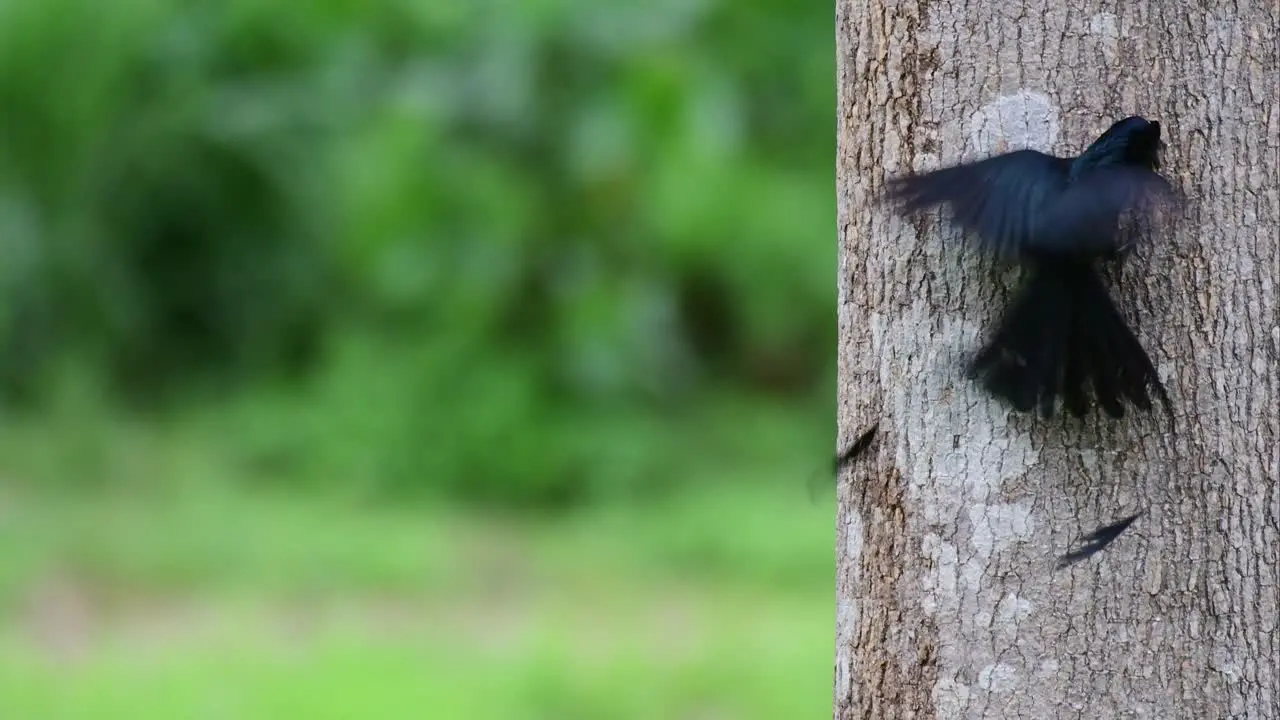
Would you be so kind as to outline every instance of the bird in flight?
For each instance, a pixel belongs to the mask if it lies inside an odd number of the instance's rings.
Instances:
[[[1095,264],[1101,259],[1122,257],[1129,248],[1120,224],[1123,216],[1148,217],[1161,203],[1171,207],[1181,197],[1159,171],[1162,142],[1160,123],[1134,115],[1116,122],[1077,157],[1061,157],[1026,149],[920,174],[890,179],[886,196],[904,216],[943,205],[955,224],[977,239],[980,249],[1026,268],[1026,278],[994,330],[969,364],[969,375],[993,395],[1025,413],[1038,406],[1042,416],[1051,417],[1059,403],[1076,418],[1088,413],[1090,391],[1105,414],[1117,419],[1125,414],[1124,400],[1145,411],[1152,409],[1151,392],[1156,395],[1172,418],[1170,400],[1152,362],[1112,300]]]

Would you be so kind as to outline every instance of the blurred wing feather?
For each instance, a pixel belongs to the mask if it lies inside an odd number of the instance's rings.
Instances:
[[[887,196],[903,214],[911,214],[934,206],[945,205],[956,223],[966,231],[975,234],[987,250],[1002,256],[1014,255],[1034,244],[1040,218],[1044,216],[1045,204],[1062,193],[1068,182],[1071,162],[1033,150],[1020,150],[979,161],[940,169],[935,171],[890,180]]]
[[[1149,211],[1156,201],[1175,201],[1178,195],[1164,178],[1149,169],[1120,165],[1097,167],[1071,179],[1071,161],[1031,150],[1022,150],[979,161],[889,180],[887,197],[904,214],[911,214],[936,206],[946,206],[954,222],[967,232],[976,235],[984,249],[1002,257],[1015,257],[1027,251],[1072,252],[1102,252],[1115,249],[1121,216],[1130,210]]]

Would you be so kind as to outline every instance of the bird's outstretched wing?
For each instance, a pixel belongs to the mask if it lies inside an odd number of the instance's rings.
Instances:
[[[1070,161],[1033,150],[1020,150],[974,162],[956,165],[925,173],[891,179],[888,184],[887,197],[905,216],[938,205],[946,205],[954,222],[966,231],[975,234],[986,249],[1002,257],[1011,258],[1034,246],[1038,220],[1044,213],[1047,205],[1062,194],[1069,182]]]
[[[886,195],[904,215],[945,204],[954,222],[977,237],[984,248],[1002,258],[1014,259],[1028,252],[1071,253],[1097,253],[1115,249],[1119,217],[1127,210],[1144,207],[1150,197],[1169,195],[1173,189],[1154,171],[1133,166],[1112,165],[1090,169],[1073,179],[1071,173],[1072,161],[1032,150],[1020,150],[971,163],[957,165],[922,174],[890,179]]]

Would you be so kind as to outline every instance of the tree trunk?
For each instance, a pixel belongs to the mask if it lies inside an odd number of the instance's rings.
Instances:
[[[1276,299],[1280,281],[1280,62],[1277,45],[1280,5],[1274,0],[1137,0],[1130,2],[1023,0],[838,0],[840,440],[842,448],[875,422],[880,432],[868,451],[841,474],[839,492],[836,718],[1280,718],[1280,323]],[[1164,172],[1191,200],[1172,237],[1167,233],[1129,259],[1111,291],[1159,370],[1175,405],[1176,431],[1157,413],[1080,421],[1018,414],[989,398],[962,372],[1011,287],[946,222],[900,220],[872,201],[888,177],[1024,147],[1075,155],[1115,120],[1135,113],[1161,122],[1167,144]],[[1058,571],[1055,562],[1082,534],[1142,509],[1147,513],[1103,553]]]

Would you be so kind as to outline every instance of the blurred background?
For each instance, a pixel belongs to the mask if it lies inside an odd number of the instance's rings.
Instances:
[[[4,0],[0,15],[0,717],[17,719],[382,718],[802,718],[830,713],[834,614],[834,501],[828,463],[835,439],[834,39],[831,4],[785,0],[503,1]]]

